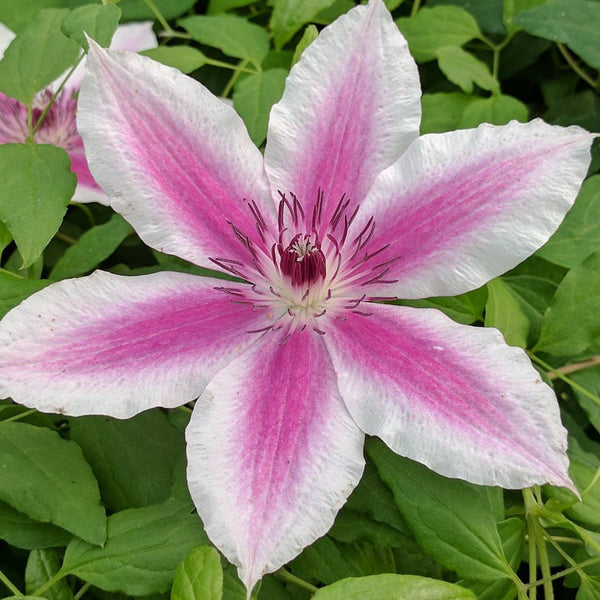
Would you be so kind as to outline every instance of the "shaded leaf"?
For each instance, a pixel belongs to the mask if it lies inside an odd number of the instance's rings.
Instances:
[[[33,550],[29,555],[25,571],[25,588],[27,593],[33,593],[57,574],[60,570],[62,561],[60,556],[56,550],[46,550]],[[60,579],[43,593],[44,598],[51,600],[73,600],[73,594],[65,579]]]
[[[97,483],[77,444],[63,439],[55,432],[23,423],[0,423],[0,466],[2,473],[0,480],[0,499],[36,520],[55,524],[94,544],[102,544],[106,535],[106,514],[100,503],[100,496]]]
[[[171,600],[221,600],[223,593],[223,573],[218,552],[212,546],[200,546],[191,550],[177,568],[175,578],[171,592]]]
[[[485,326],[498,328],[503,334],[507,344],[526,348],[529,329],[529,320],[521,309],[520,303],[510,286],[499,277],[487,283],[488,301],[486,305]]]
[[[0,148],[0,218],[7,226],[14,238],[23,259],[23,268],[31,265],[39,256],[59,228],[76,185],[76,175],[70,171],[70,158],[63,149],[50,145],[2,144]]]
[[[26,279],[5,271],[0,271],[0,317],[17,305],[23,300],[32,294],[42,289],[52,282],[45,280],[34,280]]]

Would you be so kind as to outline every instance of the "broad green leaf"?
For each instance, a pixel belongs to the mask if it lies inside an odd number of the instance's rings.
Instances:
[[[274,37],[275,47],[279,49],[298,31],[306,24],[312,21],[317,14],[333,4],[333,0],[303,0],[301,3],[296,0],[275,0],[274,10],[271,17],[270,24]]]
[[[108,222],[94,227],[83,234],[77,242],[66,250],[64,254],[56,263],[50,274],[50,279],[60,279],[82,275],[90,271],[111,255],[131,232],[132,228],[120,215],[114,214]]]
[[[55,576],[60,570],[62,561],[60,555],[56,550],[46,549],[34,550],[29,554],[25,571],[25,589],[27,593],[33,593]],[[73,600],[73,593],[70,588],[65,579],[59,579],[56,583],[46,590],[42,595],[49,600]]]
[[[150,410],[126,420],[119,420],[101,416],[90,416],[69,419],[70,436],[81,448],[99,482],[103,501],[113,510],[120,510],[164,502],[168,496],[174,467],[184,449],[183,435],[170,423],[166,415],[159,410]]]
[[[186,74],[190,73],[203,66],[206,62],[206,56],[198,50],[189,46],[180,45],[178,46],[162,46],[144,51],[140,53],[166,65],[176,68]]]
[[[499,278],[497,278],[487,283],[488,301],[486,305],[485,326],[498,328],[503,334],[507,344],[524,348],[527,346],[527,340],[529,329],[529,320],[521,309],[520,302],[509,285]]]
[[[209,0],[209,3],[207,13],[210,14],[217,14],[229,11],[233,9],[246,6],[251,4],[255,2],[255,0]]]
[[[487,98],[478,98],[472,101],[465,109],[458,122],[458,128],[470,128],[475,127],[482,123],[490,123],[496,125],[503,125],[514,119],[522,122],[526,122],[529,114],[529,110],[526,105],[512,96],[504,95],[497,95]]]
[[[281,97],[283,93],[287,71],[280,69],[273,69],[248,76],[237,85],[233,95],[234,107],[244,121],[253,142],[259,147],[266,138],[269,115],[271,108]]]
[[[109,517],[106,542],[103,547],[94,546],[75,538],[66,549],[63,570],[107,591],[120,591],[129,595],[141,596],[168,591],[171,586],[177,566],[189,551],[196,546],[209,543],[199,518],[189,504],[170,499],[160,504],[117,512]]]
[[[0,259],[2,256],[2,254],[5,248],[9,245],[13,238],[10,232],[4,223],[0,220]]]
[[[421,308],[435,308],[442,311],[448,316],[459,323],[468,324],[483,320],[483,314],[487,299],[487,294],[486,285],[468,293],[453,297],[437,297],[420,300],[398,301],[394,303]]]
[[[171,600],[221,600],[223,593],[223,573],[218,552],[212,546],[199,546],[188,553],[177,569],[171,593]]]
[[[514,18],[522,12],[528,11],[546,2],[548,0],[503,0],[503,18],[506,25],[511,25]]]
[[[15,547],[29,550],[59,546],[66,546],[72,537],[70,533],[49,523],[41,523],[32,519],[23,513],[18,511],[4,502],[0,502],[0,538]]]
[[[458,124],[467,106],[477,98],[458,92],[445,93],[445,91],[431,94],[423,94],[422,99],[422,117],[420,130],[421,134],[434,133],[439,133],[454,130],[458,128]]]
[[[592,367],[569,375],[570,378],[586,390],[599,397],[600,397],[600,367]],[[587,396],[576,388],[573,388],[573,392],[579,404],[588,416],[589,420],[596,430],[600,433],[600,404]]]
[[[84,50],[88,51],[88,43],[85,37],[84,32],[102,46],[109,47],[113,35],[116,30],[121,14],[121,10],[114,4],[91,4],[79,7],[73,10],[64,20],[62,26],[62,32],[67,36],[75,40]]]
[[[390,548],[380,547],[366,542],[350,544],[336,541],[327,535],[317,541],[303,551],[292,563],[294,572],[304,579],[315,579],[328,585],[344,577],[362,576],[389,572],[394,570],[395,563],[393,554]]]
[[[47,280],[35,280],[25,279],[9,272],[0,269],[0,317],[4,316],[4,314],[17,305],[23,300],[32,294],[42,289],[52,282]]]
[[[246,19],[232,15],[224,14],[222,15],[198,15],[178,20],[179,25],[186,29],[194,40],[206,45],[217,48],[226,55],[248,61],[259,68],[269,49],[269,36],[263,28],[251,23]]]
[[[39,256],[59,228],[76,185],[76,175],[70,171],[70,159],[66,152],[60,148],[49,145],[5,144],[0,146],[0,218],[11,232],[23,258],[23,268],[31,265]]]
[[[357,4],[352,0],[334,0],[332,4],[329,7],[322,10],[316,14],[312,20],[315,23],[323,25],[328,25],[342,15],[345,14]]]
[[[120,0],[119,5],[122,12],[122,17],[123,21],[155,20],[156,16],[145,0]],[[168,20],[175,19],[188,11],[196,2],[196,0],[152,0],[154,5],[163,17]]]
[[[557,42],[565,43],[593,68],[600,69],[600,45],[598,41],[598,32],[600,28],[600,3],[592,0],[549,0],[543,4],[520,14],[514,18],[513,23],[521,27],[529,33]]]
[[[481,34],[476,21],[467,11],[455,6],[438,6],[433,8],[422,8],[414,17],[404,17],[397,19],[396,23],[407,40],[412,54],[417,62],[425,62],[436,58],[436,52],[441,48],[449,46],[459,47],[474,38],[478,38]]]
[[[394,10],[400,6],[404,1],[405,0],[384,0],[384,2],[386,6],[390,12]]]
[[[556,232],[550,239],[537,253],[540,257],[565,267],[571,268],[582,262],[589,255],[600,248],[600,175],[596,175],[585,181],[573,206]]]
[[[307,47],[317,38],[319,33],[317,28],[313,25],[308,25],[303,34],[294,51],[292,62],[292,65],[298,62],[302,54]]]
[[[375,464],[382,478],[391,488],[397,503],[420,545],[441,564],[455,571],[463,577],[491,581],[513,576],[513,572],[505,557],[496,524],[497,511],[496,500],[492,500],[494,494],[503,494],[499,488],[486,488],[455,479],[447,479],[429,470],[424,466],[396,455],[381,442],[371,439],[366,451]]]
[[[533,350],[535,352],[543,352],[558,356],[576,355],[584,351],[600,334],[600,252],[595,252],[580,264],[571,269],[559,285],[551,304],[544,316],[539,340]]]
[[[2,0],[0,3],[0,22],[16,33],[20,33],[34,18],[41,10],[53,8],[69,8],[69,0],[19,0],[18,2],[13,0]]]
[[[61,23],[69,11],[57,9],[48,9],[40,12],[8,47],[0,64],[0,91],[30,106],[36,93],[46,87],[75,62],[81,51],[77,43],[63,34],[61,30]]]
[[[490,91],[495,94],[499,94],[499,83],[491,74],[487,65],[468,52],[459,47],[453,46],[447,46],[437,49],[436,54],[440,70],[444,73],[449,80],[459,86],[464,93],[471,94],[473,91],[473,84],[478,85],[482,89]]]
[[[570,94],[554,99],[546,112],[543,116],[545,120],[551,123],[565,126],[576,125],[595,132],[600,131],[600,99],[594,91],[590,90],[586,90]],[[591,171],[597,170],[591,165]]]
[[[77,444],[63,439],[55,432],[23,423],[0,423],[0,465],[2,473],[0,480],[0,499],[36,520],[55,524],[94,544],[102,544],[106,536],[106,520],[104,508],[100,504],[100,496],[97,483]]]
[[[314,600],[476,600],[472,592],[457,585],[442,581],[411,575],[384,574],[364,577],[343,579],[318,590],[313,597]]]
[[[459,6],[474,16],[482,30],[490,33],[501,34],[506,34],[502,18],[503,10],[503,0],[427,0],[427,6],[450,5]]]

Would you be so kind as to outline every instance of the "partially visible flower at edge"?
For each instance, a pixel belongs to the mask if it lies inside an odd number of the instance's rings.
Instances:
[[[58,95],[34,136],[34,142],[42,144],[52,144],[60,147],[68,153],[71,159],[71,169],[77,176],[77,186],[73,200],[79,202],[97,202],[108,205],[108,199],[91,175],[85,155],[82,140],[76,127],[77,96],[85,70],[85,57],[69,78],[63,89]],[[11,143],[25,143],[28,137],[27,108],[23,103],[0,92],[0,144]],[[152,30],[153,23],[151,21],[121,25],[117,29],[110,44],[111,49],[120,50],[140,51],[156,47],[158,42]],[[32,125],[35,126],[66,73],[37,95],[34,101]],[[0,60],[15,34],[0,22]]]
[[[371,0],[367,6],[357,6],[323,30],[290,72],[283,97],[272,109],[264,160],[236,113],[195,80],[135,54],[106,51],[92,44],[80,97],[78,122],[94,175],[110,198],[111,206],[128,220],[148,246],[240,277],[246,284],[176,273],[126,277],[101,272],[51,285],[10,312],[0,324],[0,395],[40,410],[74,415],[104,414],[123,419],[155,406],[175,407],[198,398],[186,433],[189,489],[211,540],[236,566],[248,590],[326,532],[362,474],[364,433],[379,436],[393,451],[423,463],[441,474],[482,484],[521,488],[545,482],[570,487],[566,437],[553,391],[543,383],[522,349],[507,346],[498,330],[459,325],[437,311],[381,304],[382,300],[461,294],[480,286],[526,259],[551,236],[572,204],[589,165],[593,136],[581,129],[550,126],[540,120],[418,137],[421,98],[418,72],[405,41],[381,0]]]

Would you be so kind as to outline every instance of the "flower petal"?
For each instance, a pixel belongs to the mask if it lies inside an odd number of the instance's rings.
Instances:
[[[104,205],[108,205],[108,199],[91,174],[83,148],[83,144],[75,147],[68,152],[71,159],[71,169],[77,176],[77,187],[72,201],[82,203],[97,202]]]
[[[476,129],[424,136],[412,144],[400,160],[378,177],[356,220],[358,232],[372,215],[377,223],[370,247],[374,249],[390,245],[371,262],[386,263],[387,272],[379,279],[396,281],[390,285],[375,280],[368,294],[409,298],[459,294],[478,287],[515,266],[544,244],[558,226],[575,199],[590,162],[590,147],[594,136],[577,127],[561,128],[536,120],[526,124],[513,122],[499,128],[485,124]],[[367,275],[372,280],[380,270]]]
[[[522,350],[506,345],[498,330],[459,325],[437,310],[371,304],[372,316],[354,315],[327,331],[325,339],[338,375],[339,388],[349,410],[359,426],[367,433],[379,436],[397,453],[425,464],[442,475],[464,479],[479,484],[518,488],[549,482],[558,485],[569,486],[566,431],[561,425],[557,401],[552,390],[544,384]]]
[[[45,412],[67,413],[71,415],[104,414],[124,419],[154,406],[174,407],[193,400],[201,393],[211,376],[257,339],[246,331],[257,327],[263,315],[244,305],[235,304],[214,288],[219,281],[181,273],[160,273],[136,277],[126,277],[98,271],[88,277],[58,282],[32,296],[7,314],[0,324],[0,397],[11,397],[17,402]]]
[[[349,415],[337,390],[334,371],[321,338],[312,332],[298,332],[282,345],[280,335],[267,334],[256,344],[216,375],[198,401],[186,432],[188,447],[188,478],[189,488],[208,535],[229,560],[238,566],[240,577],[249,591],[264,574],[275,570],[296,556],[305,547],[324,534],[332,526],[335,515],[359,480],[364,466],[362,451],[364,437]]]
[[[417,137],[420,119],[420,86],[417,68],[409,52],[407,44],[381,0],[371,0],[370,5],[356,7],[327,27],[305,51],[289,75],[283,97],[272,109],[265,155],[266,168],[274,191],[294,192],[304,206],[309,230],[313,207],[319,190],[323,190],[326,202],[322,223],[327,224],[342,194],[355,203],[362,201],[377,174],[397,159],[412,140]]]
[[[153,21],[145,21],[143,22],[131,23],[119,25],[116,30],[111,41],[110,49],[115,50],[125,50],[133,52],[138,52],[157,47],[158,44],[157,39],[153,31]],[[65,89],[71,90],[77,90],[80,86],[86,71],[85,67],[86,59],[85,56],[66,82]],[[53,83],[50,87],[56,89],[64,77],[65,73]]]
[[[199,83],[175,70],[135,54],[105,51],[91,41],[87,76],[83,81],[78,103],[78,124],[93,175],[109,197],[111,205],[129,221],[147,244],[161,251],[179,256],[200,265],[212,266],[207,257],[220,257],[247,260],[247,251],[231,231],[230,221],[253,241],[260,244],[260,236],[247,201],[254,200],[267,220],[275,214],[262,164],[261,154],[250,140],[242,122],[233,109],[214,96]]]
[[[16,36],[16,34],[2,23],[0,21],[0,59],[2,59],[5,51],[12,41]]]

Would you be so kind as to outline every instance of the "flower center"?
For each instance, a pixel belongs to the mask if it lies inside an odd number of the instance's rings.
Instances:
[[[315,282],[323,280],[326,274],[326,259],[317,240],[312,241],[310,235],[304,234],[297,234],[292,240],[285,250],[280,250],[281,255],[280,266],[282,273],[289,278],[293,286],[300,287]]]

